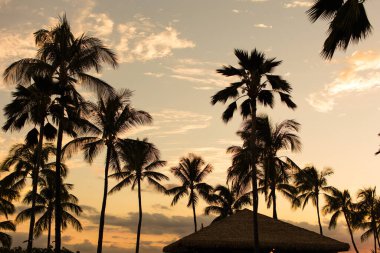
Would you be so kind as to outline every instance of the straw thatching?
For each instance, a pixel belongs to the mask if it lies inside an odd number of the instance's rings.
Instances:
[[[245,210],[239,211],[235,214],[222,220],[215,222],[197,232],[183,238],[165,247],[163,251],[169,253],[201,253],[205,252],[209,253],[214,252],[237,252],[242,253],[249,252],[253,252],[253,212],[245,208]],[[271,252],[274,248],[276,252],[286,253],[295,252],[313,252],[334,253],[349,250],[349,245],[296,226],[259,214],[258,218],[260,247],[263,252]]]

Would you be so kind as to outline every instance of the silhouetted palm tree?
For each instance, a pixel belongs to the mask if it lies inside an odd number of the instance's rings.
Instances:
[[[8,215],[14,213],[15,208],[12,202],[19,197],[19,186],[12,181],[6,179],[2,179],[0,182],[0,216],[4,215],[6,219],[8,219]],[[16,228],[12,221],[7,220],[5,221],[0,221],[0,244],[4,247],[9,248],[12,243],[12,237],[4,232],[1,231],[15,231]]]
[[[217,185],[213,190],[213,194],[209,196],[207,201],[210,205],[205,208],[205,215],[214,214],[219,215],[212,221],[214,222],[222,219],[233,214],[238,210],[242,209],[246,205],[252,205],[251,197],[251,193],[239,194],[238,191],[232,190],[229,187],[221,185]]]
[[[263,168],[263,178],[259,181],[266,198],[268,207],[270,207],[273,203],[273,218],[277,220],[277,208],[276,189],[280,191],[286,197],[292,200],[296,193],[296,189],[291,185],[289,183],[294,170],[299,168],[288,156],[279,156],[277,152],[288,150],[296,152],[301,150],[301,144],[300,139],[297,133],[299,130],[300,124],[294,120],[285,120],[276,125],[272,125],[267,116],[263,116],[258,118],[257,131],[257,136],[259,144],[261,147],[260,158],[260,162]],[[251,125],[249,121],[245,123],[244,129],[248,132]]]
[[[59,168],[61,163],[61,156],[63,133],[69,126],[68,121],[77,115],[71,111],[78,111],[80,105],[83,100],[79,93],[75,89],[75,85],[80,83],[83,86],[101,93],[112,93],[113,89],[107,84],[100,79],[85,73],[90,70],[100,71],[103,63],[109,64],[115,68],[117,64],[115,54],[102,43],[99,39],[83,34],[76,38],[72,33],[65,15],[60,20],[58,24],[50,30],[41,29],[35,33],[35,38],[38,49],[37,59],[23,59],[14,63],[5,70],[4,74],[5,80],[10,81],[11,80],[26,83],[28,83],[32,75],[44,76],[45,75],[53,78],[57,80],[58,86],[56,93],[55,105],[53,108],[55,114],[54,119],[58,125],[57,144],[56,167],[57,205],[55,209],[56,214],[55,239],[55,251],[59,253],[61,248],[61,210],[59,205],[60,201],[60,195],[61,177]]]
[[[331,59],[333,56],[336,49],[338,48],[346,50],[349,44],[352,42],[356,43],[365,38],[371,33],[372,27],[367,17],[364,6],[365,0],[315,0],[314,4],[307,12],[308,15],[311,21],[314,22],[319,19],[329,20],[330,22],[328,33],[328,36],[324,43],[323,49],[321,53],[324,58]]]
[[[166,161],[160,160],[160,154],[158,149],[152,144],[147,142],[147,139],[139,140],[125,139],[118,142],[118,147],[120,159],[125,163],[124,169],[110,176],[110,177],[118,179],[120,182],[111,189],[110,193],[114,193],[131,184],[132,186],[132,191],[137,185],[138,194],[139,216],[136,244],[136,253],[139,252],[141,228],[142,222],[142,206],[141,183],[145,180],[157,190],[162,193],[166,191],[165,187],[161,185],[160,181],[169,179],[167,176],[159,172],[154,171],[166,165]]]
[[[34,83],[27,87],[20,85],[16,86],[16,91],[12,93],[13,101],[5,106],[4,113],[7,119],[3,127],[4,131],[13,130],[20,130],[29,122],[39,127],[39,130],[35,127],[26,135],[26,143],[34,147],[36,160],[32,172],[32,193],[33,198],[36,196],[38,180],[41,162],[41,151],[43,147],[44,137],[50,140],[54,139],[56,130],[49,122],[46,125],[45,123],[49,114],[49,107],[51,104],[51,97],[54,85],[49,78],[39,77],[33,77]],[[34,211],[35,199],[32,199],[31,205],[32,205],[28,239],[27,251],[30,253],[33,245],[33,233],[35,222]]]
[[[294,206],[300,206],[302,203],[302,210],[306,206],[310,199],[315,207],[316,206],[319,227],[321,236],[323,233],[322,226],[320,218],[320,206],[319,208],[320,199],[319,198],[320,194],[325,194],[326,191],[329,191],[333,188],[327,184],[327,176],[331,175],[333,174],[333,170],[329,168],[325,168],[320,173],[314,166],[310,166],[298,171],[295,175],[295,185],[299,193],[297,197],[294,202]]]
[[[51,226],[54,218],[55,200],[55,172],[48,169],[44,169],[40,178],[39,179],[40,190],[37,196],[37,203],[35,207],[36,214],[39,215],[34,230],[34,235],[37,239],[44,231],[48,230],[47,241],[47,249],[50,249],[51,239]],[[82,209],[78,204],[78,198],[69,192],[74,188],[72,184],[63,183],[61,187],[62,192],[61,196],[62,196],[60,205],[62,209],[62,218],[61,229],[64,230],[70,225],[77,231],[82,231],[82,226],[79,220],[74,216],[78,216],[82,213]],[[31,208],[27,208],[19,213],[16,218],[16,222],[20,223],[31,218],[32,212]],[[32,200],[32,192],[30,190],[25,196],[22,203],[30,204]]]
[[[208,198],[212,190],[212,187],[206,183],[203,182],[206,176],[212,172],[213,168],[211,164],[206,164],[204,160],[199,156],[190,153],[187,157],[182,157],[178,165],[171,168],[171,173],[177,178],[181,181],[181,185],[172,188],[167,190],[167,195],[174,195],[171,205],[175,205],[180,199],[186,196],[189,196],[187,207],[192,206],[193,213],[194,227],[195,232],[197,232],[197,225],[196,212],[195,208],[198,202],[199,197],[197,196],[199,195],[206,199]]]
[[[364,241],[368,239],[372,234],[374,239],[374,252],[377,252],[378,229],[378,225],[377,225],[380,220],[380,204],[377,198],[376,193],[376,188],[363,188],[365,189],[360,189],[357,196],[358,200],[356,204],[357,213],[358,211],[359,219],[355,223],[355,227],[366,231],[361,235],[361,240]]]
[[[354,211],[354,207],[349,191],[345,190],[342,192],[335,188],[331,187],[325,195],[326,205],[322,208],[323,214],[332,214],[329,225],[329,229],[336,228],[338,218],[343,215],[349,231],[352,243],[356,252],[359,253],[353,235],[353,227],[352,227]]]
[[[252,152],[252,162],[251,164],[252,170],[253,208],[254,244],[255,251],[259,253],[259,241],[257,217],[258,206],[257,175],[256,163],[257,159],[257,153],[255,148],[256,142],[256,121],[257,102],[263,105],[272,107],[274,104],[273,93],[278,93],[282,101],[290,108],[295,109],[296,105],[291,99],[290,93],[292,89],[289,83],[282,79],[280,76],[271,74],[277,66],[281,64],[281,61],[277,61],[273,58],[267,59],[264,54],[255,49],[250,53],[243,50],[235,49],[235,54],[239,61],[239,67],[226,66],[216,71],[225,76],[234,76],[240,79],[238,82],[231,83],[230,86],[218,92],[212,97],[211,102],[214,106],[217,102],[225,103],[231,98],[233,101],[224,112],[222,118],[227,123],[232,117],[237,108],[237,101],[242,98],[246,98],[240,105],[242,115],[244,119],[248,117],[252,118],[251,136],[251,140],[249,144],[249,148]],[[265,77],[265,81],[261,80]]]
[[[138,125],[141,125],[152,122],[152,118],[147,112],[134,109],[130,104],[131,91],[127,90],[124,90],[115,95],[109,96],[99,96],[97,104],[89,103],[87,105],[89,111],[88,116],[90,120],[94,125],[97,130],[97,136],[87,137],[82,137],[75,139],[66,145],[65,151],[68,155],[80,147],[84,149],[85,159],[92,164],[93,159],[106,147],[106,155],[104,184],[103,199],[100,218],[97,253],[102,253],[102,248],[104,225],[108,188],[108,182],[109,168],[119,171],[118,158],[116,147],[120,141],[119,136],[125,133],[132,128]]]

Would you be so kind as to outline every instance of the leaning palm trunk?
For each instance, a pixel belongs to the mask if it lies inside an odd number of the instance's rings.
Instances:
[[[320,235],[323,235],[323,232],[320,218],[319,203],[319,194],[317,189],[316,194],[316,204],[317,214],[319,227],[320,231]]]
[[[271,190],[273,206],[273,219],[277,220],[278,219],[277,214],[277,209],[276,192],[276,186],[275,186],[276,184],[274,176],[271,183]]]
[[[194,227],[196,233],[197,231],[197,224],[196,213],[194,199],[192,202],[193,215]],[[191,196],[193,196],[193,188],[191,191]]]
[[[60,204],[61,202],[61,168],[60,169],[61,161],[62,142],[63,136],[63,128],[62,117],[59,121],[58,131],[56,153],[56,163],[55,184],[55,188],[56,186],[55,193],[55,253],[60,253],[61,245],[61,230],[62,212],[62,208]]]
[[[48,251],[50,249],[51,241],[51,232],[52,216],[52,212],[50,212],[49,217],[48,231],[47,240],[47,247]],[[50,204],[49,205],[50,207]]]
[[[106,162],[105,169],[104,189],[102,207],[100,217],[99,229],[98,242],[97,253],[101,253],[102,251],[103,234],[104,230],[105,216],[106,207],[108,190],[108,175],[109,167],[111,152],[111,148],[107,146]]]
[[[251,135],[252,160],[252,180],[251,178],[252,184],[253,206],[253,219],[254,247],[254,251],[255,253],[259,253],[260,252],[258,228],[258,197],[257,176],[257,172],[256,161],[257,157],[256,153],[256,124],[257,126],[256,117],[256,111],[257,109],[256,104],[256,100],[251,100],[251,116],[252,120]],[[249,96],[252,97],[256,97],[254,93],[254,96]]]
[[[139,210],[139,214],[138,227],[137,231],[136,246],[136,253],[139,253],[140,235],[141,233],[142,217],[142,208],[141,187],[141,183],[139,178],[138,180],[138,194]]]
[[[346,212],[344,212],[344,215],[346,222],[350,235],[351,240],[356,253],[359,253],[358,249],[354,240],[353,233],[350,223],[346,214]]]
[[[36,198],[38,185],[39,171],[41,163],[43,140],[44,130],[44,126],[45,120],[43,120],[40,126],[40,128],[38,144],[36,151],[36,158],[37,158],[35,166],[33,169],[32,174],[32,200],[31,213],[29,229],[28,240],[27,249],[27,253],[31,253],[32,252],[33,244],[34,236],[33,238],[34,233],[35,219],[35,212]]]

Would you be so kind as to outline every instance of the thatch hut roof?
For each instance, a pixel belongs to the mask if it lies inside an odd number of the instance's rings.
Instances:
[[[245,209],[229,217],[213,223],[197,232],[183,238],[165,247],[163,251],[169,253],[206,252],[253,252],[253,226],[252,211]],[[258,218],[260,247],[263,252],[269,252],[274,248],[278,252],[336,252],[347,251],[349,247],[348,243],[343,243],[333,239],[279,220],[275,220],[260,213]]]

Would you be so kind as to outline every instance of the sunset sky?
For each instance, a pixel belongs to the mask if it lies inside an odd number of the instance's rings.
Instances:
[[[373,155],[379,149],[380,139],[377,135],[380,131],[380,16],[376,15],[380,7],[380,1],[368,0],[365,5],[374,33],[358,45],[351,45],[346,52],[338,52],[331,61],[324,61],[319,55],[328,27],[327,22],[310,23],[305,13],[313,0],[185,0],[181,1],[161,0],[115,0],[111,1],[89,0],[78,1],[74,0],[47,1],[39,0],[0,0],[0,72],[15,60],[36,55],[32,33],[41,28],[48,28],[57,23],[57,17],[65,11],[75,34],[87,33],[102,39],[104,43],[116,52],[120,65],[116,70],[105,68],[99,77],[118,89],[127,88],[133,91],[133,106],[151,113],[154,119],[153,125],[136,128],[124,137],[147,138],[160,149],[162,157],[169,164],[161,171],[170,176],[169,168],[177,163],[181,157],[191,152],[200,155],[216,169],[206,180],[213,185],[225,183],[226,171],[232,161],[225,148],[242,143],[235,134],[242,120],[238,114],[227,126],[222,122],[221,115],[225,107],[221,105],[211,106],[210,96],[234,80],[218,75],[215,70],[225,64],[237,65],[233,48],[249,50],[256,48],[284,62],[275,70],[293,85],[293,99],[298,105],[297,111],[290,110],[278,102],[273,110],[259,108],[259,112],[268,113],[274,123],[287,119],[294,119],[301,123],[302,152],[288,155],[301,167],[312,163],[319,169],[330,166],[335,172],[328,182],[339,189],[349,189],[354,196],[360,188],[378,185],[380,174],[380,158]],[[81,233],[68,230],[63,233],[63,245],[70,249],[88,253],[96,251],[97,225],[102,196],[104,159],[105,154],[100,154],[92,166],[83,161],[82,155],[78,154],[66,162],[70,170],[67,182],[75,185],[74,193],[85,210],[81,218],[85,228]],[[143,195],[142,253],[162,253],[162,247],[176,239],[192,232],[192,213],[184,200],[170,208],[171,198],[158,193],[145,185]],[[126,189],[109,197],[104,240],[104,253],[133,252],[137,225],[137,193]],[[278,218],[317,231],[316,209],[309,205],[304,211],[291,209],[289,203],[281,197],[278,209]],[[23,141],[25,132],[2,133],[0,135],[0,159],[4,158],[12,145]],[[0,81],[0,108],[10,102],[12,87]],[[326,232],[329,236],[348,242],[349,238],[345,225],[340,225],[336,231]],[[14,245],[21,245],[27,238],[25,222],[14,235]],[[200,222],[207,226],[212,218],[202,216],[205,203],[201,202],[197,209]],[[82,89],[85,98],[94,99],[94,94]],[[259,212],[270,215],[262,201]],[[45,236],[37,240],[37,246],[45,246]],[[329,217],[322,217],[326,231]],[[366,242],[359,245],[362,249],[369,247]],[[169,185],[177,184],[172,176]],[[0,124],[5,123],[2,115]],[[18,204],[18,211],[24,207]]]

